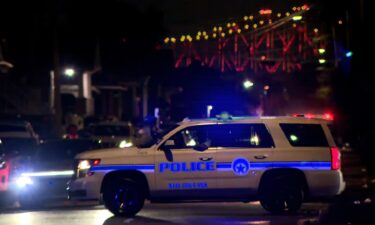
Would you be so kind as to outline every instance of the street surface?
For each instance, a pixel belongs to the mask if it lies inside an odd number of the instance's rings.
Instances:
[[[328,207],[328,204],[318,203],[311,203],[305,204],[301,211],[297,214],[293,215],[272,215],[263,210],[261,206],[256,201],[251,203],[191,203],[169,204],[152,204],[146,203],[144,209],[133,218],[116,218],[102,206],[77,206],[69,205],[49,206],[39,210],[30,211],[26,211],[18,209],[9,209],[3,210],[0,214],[0,225],[97,225],[137,224],[202,224],[206,225],[213,224],[239,224],[262,225],[269,225],[316,224],[320,213]]]

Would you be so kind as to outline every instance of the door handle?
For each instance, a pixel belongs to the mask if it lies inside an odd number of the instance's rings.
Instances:
[[[267,155],[257,155],[253,157],[256,159],[264,159],[268,157]]]
[[[200,157],[199,159],[202,161],[209,161],[213,159],[212,157]]]

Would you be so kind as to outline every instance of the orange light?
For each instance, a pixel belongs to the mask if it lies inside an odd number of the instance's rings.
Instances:
[[[268,15],[272,14],[272,10],[270,9],[262,9],[258,12],[262,15]]]
[[[248,16],[244,16],[243,20],[244,19],[246,21],[249,19]]]
[[[318,28],[314,28],[314,32],[317,33],[318,33],[319,29],[318,31]]]
[[[260,23],[258,24],[263,25],[264,23],[264,21],[262,20],[258,22]]]
[[[167,37],[164,39],[164,43],[167,44],[170,40],[171,39]]]
[[[228,31],[229,34],[232,34],[233,32],[232,28],[231,30],[230,28]]]
[[[252,20],[254,19],[254,16],[250,15],[252,16],[249,16],[249,19]]]
[[[215,26],[213,29],[214,33],[215,32],[217,31],[217,27]]]
[[[339,25],[342,25],[343,23],[342,19],[341,21],[340,19],[338,22]]]
[[[277,17],[281,17],[281,13],[277,13]]]
[[[290,12],[286,12],[285,14],[286,16],[290,16]]]
[[[256,29],[257,28],[257,24],[253,24],[253,28]]]
[[[213,38],[216,38],[217,36],[216,32],[215,34],[214,32],[212,35]]]
[[[237,33],[240,34],[241,33],[241,29],[237,29]]]
[[[228,28],[232,25],[230,23],[227,23],[227,28]]]
[[[176,38],[173,37],[170,39],[172,43],[175,43],[176,42]]]
[[[225,33],[221,33],[221,37],[225,38],[223,37],[225,37]]]
[[[249,25],[247,24],[243,27],[247,30],[249,29]]]

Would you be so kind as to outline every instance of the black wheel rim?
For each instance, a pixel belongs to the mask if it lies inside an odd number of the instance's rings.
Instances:
[[[119,187],[116,191],[114,197],[116,207],[120,213],[123,212],[127,211],[132,210],[137,207],[138,203],[138,194],[136,190],[134,188],[125,186],[127,187]]]

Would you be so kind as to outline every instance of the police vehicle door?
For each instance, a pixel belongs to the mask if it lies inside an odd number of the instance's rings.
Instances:
[[[274,143],[265,125],[261,123],[253,124],[238,124],[232,123],[230,124],[219,124],[216,133],[215,137],[212,141],[212,145],[217,146],[217,166],[218,188],[223,190],[234,189],[237,191],[223,191],[222,195],[230,194],[232,198],[234,194],[238,195],[237,197],[253,195],[257,190],[257,184],[261,175],[272,160]]]
[[[208,136],[207,127],[211,125],[198,125],[185,128],[179,131],[173,135],[159,147],[155,158],[156,164],[156,185],[158,190],[155,194],[179,197],[183,198],[202,197],[210,195],[208,189],[216,189],[216,176],[215,159],[216,149],[210,147],[210,141]]]

